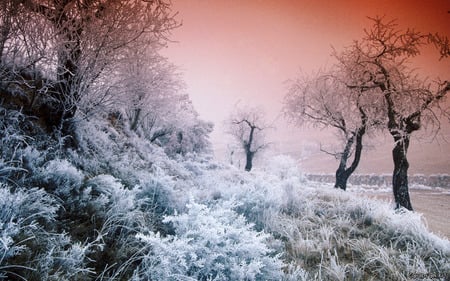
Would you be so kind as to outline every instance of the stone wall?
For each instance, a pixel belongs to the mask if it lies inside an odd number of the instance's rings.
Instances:
[[[419,185],[427,186],[432,187],[450,188],[450,175],[446,174],[424,175],[418,174],[416,175],[411,175],[408,177],[410,186]],[[385,174],[378,175],[370,174],[355,174],[350,177],[348,183],[355,185],[385,186],[391,186],[392,180],[392,176]],[[334,183],[335,179],[335,174],[307,174],[305,175],[308,180],[320,182]]]

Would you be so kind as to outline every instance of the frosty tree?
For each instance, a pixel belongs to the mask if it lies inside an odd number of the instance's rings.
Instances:
[[[370,102],[368,98],[372,93],[367,89],[353,89],[345,84],[345,77],[340,76],[340,70],[336,68],[327,73],[319,74],[311,78],[301,77],[291,83],[287,94],[284,101],[284,113],[290,121],[299,126],[303,126],[309,124],[315,127],[335,129],[342,141],[343,145],[342,151],[337,153],[332,153],[339,161],[339,165],[336,171],[335,184],[336,188],[346,189],[348,179],[356,169],[360,161],[363,148],[363,137],[368,130],[374,130],[379,123],[377,113],[379,110]],[[348,163],[353,155],[353,160]]]
[[[188,98],[184,91],[184,84],[180,75],[176,67],[165,58],[153,50],[132,50],[127,55],[129,63],[119,65],[114,76],[114,96],[118,97],[125,112],[126,118],[129,122],[130,129],[144,136],[152,142],[156,141],[160,138],[170,134],[172,125],[168,125],[178,118],[176,114],[179,110],[179,106],[185,102]]]
[[[104,0],[10,0],[9,2],[18,4],[25,13],[13,14],[18,22],[30,22],[30,16],[41,30],[37,33],[28,32],[21,37],[15,38],[13,44],[27,42],[25,55],[29,52],[33,53],[36,44],[27,44],[37,41],[47,43],[46,58],[46,65],[42,68],[46,73],[47,77],[54,79],[54,83],[48,92],[55,102],[53,110],[60,112],[60,124],[74,117],[80,102],[94,92],[103,96],[109,93],[105,80],[99,79],[107,73],[113,72],[115,64],[123,62],[123,52],[130,49],[158,48],[165,44],[167,33],[178,25],[170,12],[169,5],[164,1]],[[8,5],[2,5],[2,9],[7,11]]]
[[[386,115],[386,127],[394,141],[394,147],[392,153],[394,165],[393,178],[393,191],[397,207],[403,207],[412,210],[409,194],[407,173],[409,166],[407,156],[411,135],[423,126],[432,127],[437,130],[439,129],[438,109],[447,116],[449,112],[444,111],[439,106],[450,89],[450,82],[436,79],[431,83],[415,74],[408,66],[411,58],[420,55],[421,48],[432,43],[440,49],[441,59],[450,56],[448,38],[435,34],[423,34],[412,29],[400,30],[395,21],[386,21],[382,18],[372,18],[373,26],[365,31],[365,35],[361,41],[356,41],[341,53],[335,55],[348,79],[347,87],[361,91],[370,89],[375,91],[374,99],[382,98]]]
[[[268,142],[266,142],[265,137],[267,131],[270,127],[265,119],[263,111],[259,108],[243,107],[241,108],[236,108],[234,112],[231,115],[228,121],[228,132],[238,143],[244,151],[246,159],[245,171],[249,171],[252,169],[254,156],[260,151],[268,146]]]
[[[17,26],[16,21],[20,12],[19,7],[19,2],[11,0],[5,0],[0,3],[0,64],[3,64],[3,58],[8,48],[6,47],[8,40],[9,40],[16,35],[17,30]]]

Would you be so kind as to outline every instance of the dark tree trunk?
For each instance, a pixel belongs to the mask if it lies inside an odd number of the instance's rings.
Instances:
[[[59,2],[55,2],[55,8],[51,13],[43,12],[53,24],[57,31],[58,39],[62,43],[58,52],[57,78],[58,88],[57,99],[59,103],[60,110],[62,110],[60,125],[62,134],[66,136],[73,136],[74,132],[72,127],[72,120],[75,116],[80,98],[80,69],[79,69],[82,53],[81,38],[83,31],[83,27],[66,11],[66,6],[70,4],[70,0],[64,0]]]
[[[9,24],[5,24],[6,19],[5,21],[1,24],[3,25],[0,29],[0,65],[3,65],[3,55],[6,42],[8,38],[10,32],[10,28]]]
[[[140,117],[141,112],[141,108],[137,108],[136,110],[135,108],[135,114],[134,114],[131,126],[130,130],[131,129],[132,131],[136,131],[138,126],[138,122]]]
[[[246,160],[245,171],[250,171],[252,168],[252,161],[254,156],[254,152],[250,151],[246,151]]]
[[[340,164],[336,172],[335,177],[336,175],[335,184],[335,188],[339,188],[346,191],[347,182],[349,178],[356,169],[359,164],[361,156],[362,149],[363,147],[362,142],[362,138],[365,133],[365,128],[359,128],[356,138],[356,142],[355,146],[354,157],[351,165],[347,169],[346,166],[347,162],[350,155],[350,149],[353,143],[353,137],[348,140],[346,146],[345,150],[341,156]]]
[[[365,113],[362,108],[359,108],[362,124],[360,128],[356,132],[353,136],[348,139],[345,147],[344,151],[341,156],[340,163],[335,175],[336,176],[335,183],[335,188],[339,188],[346,191],[347,182],[352,173],[354,172],[359,164],[362,152],[363,147],[362,142],[363,137],[366,132],[367,121],[367,117]],[[355,145],[354,156],[352,163],[350,167],[346,168],[348,159],[350,156],[350,152],[352,145],[356,141]]]
[[[409,136],[405,136],[401,137],[394,137],[395,142],[395,146],[392,152],[394,165],[393,178],[392,180],[394,197],[397,208],[403,207],[409,210],[413,211],[412,205],[410,200],[408,184],[408,172],[409,164],[407,160],[407,152],[409,145]]]
[[[394,199],[396,204],[396,208],[404,207],[408,210],[413,210],[409,195],[408,180],[408,172],[409,164],[407,160],[407,151],[409,146],[410,134],[420,128],[420,117],[421,111],[418,111],[405,118],[400,115],[395,109],[394,102],[391,96],[391,90],[392,86],[388,78],[386,84],[379,84],[380,89],[384,92],[384,97],[387,105],[388,125],[388,129],[394,140],[395,144],[392,152],[394,167],[392,182],[393,187]],[[389,76],[385,68],[381,67],[381,71],[387,79]]]
[[[335,177],[335,188],[339,188],[343,190],[346,190],[347,181],[349,177],[351,174],[346,167],[347,166],[347,162],[350,155],[351,148],[354,142],[355,137],[353,136],[349,138],[348,137],[344,150],[340,156],[340,163],[338,169],[336,170]]]
[[[340,168],[342,167],[340,165],[336,172],[335,177],[335,188],[340,188],[338,189],[346,190],[347,183],[349,176],[350,178],[351,173],[347,172],[348,171],[344,168]]]
[[[251,125],[250,127],[250,131],[248,141],[244,142],[244,148],[246,155],[246,160],[245,171],[250,171],[252,168],[252,163],[254,155],[256,152],[257,151],[252,151],[252,144],[254,135],[254,131],[256,127]]]

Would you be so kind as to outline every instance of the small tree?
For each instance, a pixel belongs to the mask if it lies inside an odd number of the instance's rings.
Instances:
[[[350,81],[351,88],[362,90],[369,89],[375,90],[376,96],[383,99],[387,122],[386,127],[394,141],[394,147],[392,153],[394,165],[393,178],[393,191],[397,207],[403,207],[412,210],[409,194],[407,173],[409,166],[407,155],[412,133],[424,126],[438,125],[433,128],[439,130],[438,115],[436,111],[446,95],[450,90],[450,81],[427,83],[426,79],[422,79],[407,67],[411,58],[420,54],[421,47],[432,43],[439,48],[441,59],[450,55],[448,39],[436,34],[423,34],[412,29],[400,30],[394,20],[387,22],[381,18],[372,18],[373,24],[371,29],[365,30],[365,36],[360,42],[356,41],[342,53],[335,55]]]
[[[229,128],[228,132],[241,146],[245,153],[246,161],[245,170],[250,171],[253,166],[253,160],[256,154],[267,147],[269,143],[265,141],[266,132],[270,127],[264,117],[264,113],[261,109],[246,107],[244,108],[236,108],[235,112],[231,114],[228,123]]]
[[[341,72],[336,68],[328,74],[318,75],[312,78],[301,78],[291,83],[288,93],[285,97],[284,106],[284,113],[290,121],[299,126],[309,124],[315,127],[328,128],[335,128],[343,141],[343,148],[341,152],[332,154],[339,160],[339,165],[336,171],[335,184],[336,188],[346,189],[348,179],[356,169],[360,161],[363,147],[363,137],[368,130],[373,130],[379,122],[376,119],[376,110],[373,104],[369,104],[367,98],[370,94],[369,91],[362,89],[354,89],[345,84],[345,77],[340,79],[337,75]],[[350,165],[347,164],[353,153],[353,159]]]
[[[213,130],[213,123],[204,121],[198,118],[198,114],[190,102],[181,107],[177,107],[181,110],[177,112],[178,118],[169,121],[172,127],[169,133],[163,137],[161,137],[159,142],[169,156],[182,155],[186,155],[190,153],[211,153],[211,144],[208,137]]]
[[[177,72],[177,68],[165,58],[153,50],[143,50],[138,52],[134,51],[129,54],[128,63],[120,65],[116,71],[113,90],[116,96],[120,99],[119,103],[121,104],[125,111],[126,116],[129,121],[130,129],[143,135],[153,142],[168,134],[172,131],[170,123],[177,117],[177,113],[181,110],[180,106],[190,100],[185,93],[184,84],[182,80],[181,75]]]

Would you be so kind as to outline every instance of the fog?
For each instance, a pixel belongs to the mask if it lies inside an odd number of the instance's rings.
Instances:
[[[370,22],[367,17],[384,16],[388,19],[397,19],[401,28],[412,27],[424,32],[440,32],[448,35],[450,2],[445,0],[423,1],[350,1],[271,1],[267,0],[237,1],[220,0],[212,1],[194,1],[173,0],[173,10],[179,12],[183,25],[172,33],[177,41],[169,45],[163,54],[180,67],[187,84],[187,90],[201,118],[215,123],[215,129],[211,136],[216,156],[226,162],[229,151],[229,139],[224,133],[223,123],[237,103],[262,107],[267,113],[267,119],[272,121],[276,129],[270,133],[271,153],[286,153],[295,157],[303,169],[313,172],[333,172],[338,164],[332,157],[319,151],[321,146],[331,150],[337,146],[336,138],[333,132],[307,128],[297,128],[289,125],[280,113],[289,78],[294,79],[302,73],[309,73],[328,66],[334,63],[331,53],[334,47],[338,51],[362,37]],[[448,173],[450,169],[450,144],[450,126],[444,120],[441,134],[436,138],[426,138],[426,132],[413,135],[409,156],[411,173]],[[392,143],[390,136],[380,136],[376,138],[366,138],[365,149],[358,172],[363,173],[390,173],[392,169],[391,151]],[[438,53],[427,49],[421,57],[414,60],[414,66],[422,74],[431,80],[438,76],[448,80],[450,60],[438,61]]]

